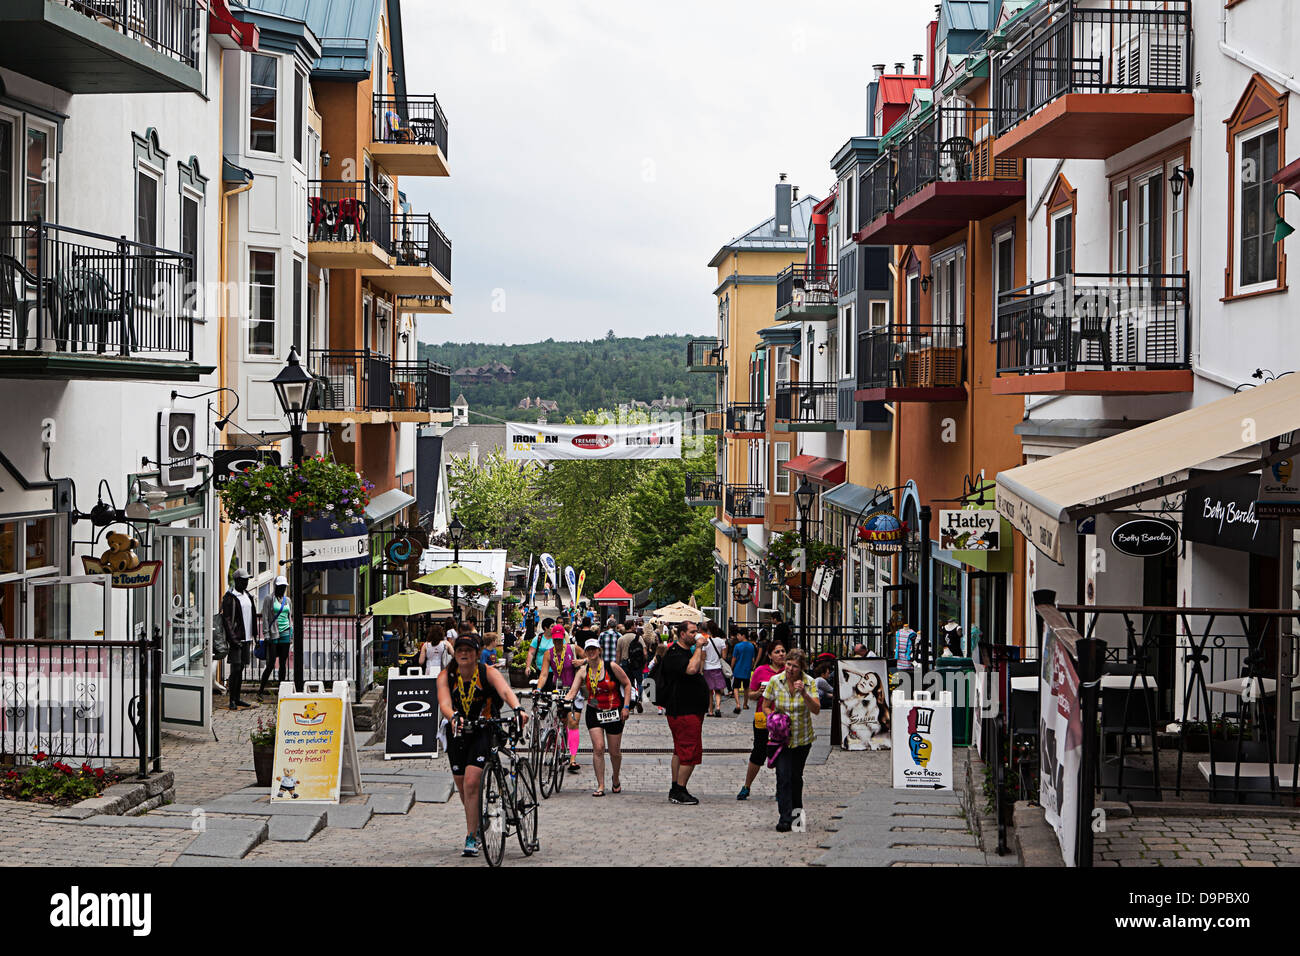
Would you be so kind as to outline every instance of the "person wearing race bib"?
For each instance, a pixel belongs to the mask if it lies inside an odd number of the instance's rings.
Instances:
[[[563,625],[557,624],[552,627],[552,643],[543,656],[538,681],[538,689],[546,693],[556,688],[558,674],[558,685],[566,691],[573,686],[578,666],[576,654]],[[577,773],[580,767],[577,758],[579,743],[579,732],[578,715],[574,713],[567,717],[567,730],[570,758],[569,773]]]
[[[759,772],[766,763],[768,754],[768,734],[766,720],[767,715],[761,704],[756,704],[756,711],[753,723],[753,745],[746,771],[745,782],[737,796],[737,800],[746,800],[750,795],[751,787]],[[773,643],[771,647],[760,653],[760,662],[753,672],[747,694],[747,699],[757,701],[762,697],[765,685],[772,677],[784,671],[786,658],[786,649],[783,644]]]
[[[586,698],[585,719],[593,747],[593,763],[597,784],[592,797],[604,797],[605,750],[608,746],[613,781],[612,793],[621,793],[620,773],[621,765],[621,738],[631,705],[631,682],[624,670],[615,663],[603,659],[601,641],[597,638],[589,638],[584,645],[585,663],[579,668],[568,694],[568,700],[573,701],[581,688]]]

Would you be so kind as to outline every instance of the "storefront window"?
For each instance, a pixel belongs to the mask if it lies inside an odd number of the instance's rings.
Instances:
[[[6,578],[0,585],[0,638],[30,637],[21,618],[23,613],[22,592],[29,580],[56,575],[62,570],[66,519],[64,515],[47,515],[15,521],[0,523],[0,577]],[[49,636],[55,632],[51,628],[66,627],[67,621],[50,620],[45,606],[39,604],[35,609],[36,636]]]
[[[934,562],[937,621],[940,646],[949,650],[956,656],[964,656],[964,646],[962,624],[961,589],[963,572],[960,568],[941,562]],[[949,626],[955,624],[955,629]]]
[[[1009,643],[1009,636],[1005,633],[1006,611],[1006,588],[1007,576],[1002,573],[971,573],[969,577],[969,632],[967,646],[972,655],[976,653],[975,649],[981,643]]]
[[[54,516],[27,519],[25,523],[25,570],[30,571],[46,568],[57,568],[60,563],[60,550],[58,540],[58,530],[59,520]]]

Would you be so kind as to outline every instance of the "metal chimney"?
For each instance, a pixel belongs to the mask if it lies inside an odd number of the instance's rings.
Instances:
[[[917,54],[913,56],[914,65],[914,69],[913,71],[914,75],[921,75],[922,71],[922,64],[924,60],[924,54]]]
[[[874,79],[878,81],[883,75],[886,69],[886,64],[882,63],[873,65]]]
[[[778,182],[775,187],[775,222],[777,235],[789,235],[791,231],[791,223],[792,187],[787,181],[787,173],[780,173]]]
[[[897,62],[895,65],[895,73],[898,75],[903,75],[905,66],[903,62]]]

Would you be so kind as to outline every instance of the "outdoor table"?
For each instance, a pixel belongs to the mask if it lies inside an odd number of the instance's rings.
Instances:
[[[1112,674],[1103,676],[1100,681],[1101,689],[1144,690],[1157,690],[1157,684],[1153,676]]]
[[[1237,775],[1239,766],[1239,775],[1243,778],[1260,778],[1267,779],[1271,776],[1276,777],[1276,763],[1270,769],[1270,764],[1266,762],[1251,762],[1243,761],[1238,765],[1230,761],[1214,761],[1215,777],[1232,777]],[[1197,767],[1200,773],[1208,780],[1211,775],[1211,763],[1207,761],[1199,761]]]
[[[1276,680],[1269,678],[1234,678],[1205,685],[1206,691],[1217,692],[1241,697],[1246,680],[1254,680],[1254,697],[1265,696],[1272,696],[1276,694]]]
[[[413,134],[415,143],[425,145],[436,145],[436,121],[432,119],[418,118],[412,118],[407,121]]]

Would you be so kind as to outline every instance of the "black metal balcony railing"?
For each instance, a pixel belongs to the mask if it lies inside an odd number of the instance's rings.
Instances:
[[[1129,371],[1189,368],[1188,345],[1190,339],[1189,274],[1173,275],[1133,274],[1067,274],[1000,294],[995,330],[999,374],[1097,370]]]
[[[685,497],[688,502],[721,502],[723,495],[723,487],[724,483],[721,477],[715,474],[686,474],[685,479]]]
[[[731,405],[727,408],[726,421],[726,431],[731,432],[757,433],[766,431],[766,406],[762,403],[737,403]]]
[[[389,357],[366,350],[310,350],[309,355],[309,368],[319,383],[316,391],[318,406],[323,410],[345,411],[388,410],[392,403],[392,381],[391,362]]]
[[[372,183],[360,181],[312,181],[308,185],[308,228],[309,242],[374,242],[391,255],[393,251],[393,220],[390,201]]]
[[[940,107],[911,131],[898,145],[897,193],[895,199],[899,202],[933,182],[940,181],[955,182],[1003,179],[1016,180],[1022,175],[1020,161],[1015,159],[994,159],[992,155],[992,110],[979,108]]]
[[[724,407],[715,403],[702,405],[692,403],[684,414],[684,426],[697,434],[717,436],[723,434],[726,418],[726,411]]]
[[[192,257],[185,254],[37,220],[0,223],[0,351],[20,351],[111,354],[124,357],[147,353],[173,353],[193,359],[193,323],[200,299]]]
[[[777,382],[774,406],[775,421],[784,423],[799,424],[834,424],[837,419],[837,384],[832,382]]]
[[[878,217],[892,210],[894,203],[895,176],[894,172],[895,158],[893,150],[887,151],[862,173],[859,184],[859,225],[864,228]]]
[[[448,127],[446,118],[435,97],[396,97],[375,95],[373,105],[373,141],[377,143],[388,143],[438,146],[444,157],[448,156]]]
[[[721,369],[723,365],[723,351],[720,341],[716,339],[694,339],[687,342],[687,357],[686,364],[688,368],[700,368]]]
[[[724,510],[727,515],[736,518],[764,518],[766,509],[766,490],[758,485],[728,485],[725,490]]]
[[[198,69],[198,50],[205,48],[193,41],[201,24],[197,0],[64,0],[65,4],[73,10],[190,67]]]
[[[957,323],[943,324],[889,325],[860,332],[858,342],[858,387],[862,389],[895,387],[918,388],[955,387],[962,385],[964,373],[964,325]]]
[[[451,267],[452,249],[451,243],[430,215],[398,214],[393,219],[394,254],[397,266],[431,266],[447,279],[451,280]]]
[[[837,266],[825,264],[793,264],[777,276],[777,309],[793,305],[796,309],[805,306],[835,305],[837,298]]]
[[[397,411],[450,411],[450,367],[427,360],[403,361],[393,360],[391,366],[390,409]]]
[[[1190,93],[1192,76],[1190,0],[1167,0],[1159,4],[1142,4],[1140,8],[1082,8],[1073,0],[1058,0],[1021,36],[1013,39],[995,61],[993,91],[997,133],[1001,135],[1059,97],[1071,93]]]

